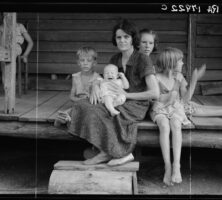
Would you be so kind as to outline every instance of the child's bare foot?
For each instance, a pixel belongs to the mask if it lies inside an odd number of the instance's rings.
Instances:
[[[182,179],[180,169],[180,164],[173,164],[172,180],[173,183],[181,183],[182,181]]]
[[[163,180],[164,184],[167,184],[165,185],[170,186],[174,184],[171,182],[171,165],[170,163],[168,167],[168,165],[166,166],[165,167],[165,172]]]
[[[110,112],[111,116],[114,116],[120,114],[120,112],[115,109],[111,111]]]

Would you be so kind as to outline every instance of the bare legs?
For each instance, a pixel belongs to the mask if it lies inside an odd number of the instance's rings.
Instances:
[[[156,121],[159,128],[160,134],[160,145],[162,153],[165,166],[165,171],[163,181],[166,185],[172,185],[172,182],[177,183],[183,182],[182,181],[182,179],[180,171],[180,160],[181,154],[182,140],[181,123],[178,119],[173,118],[169,120],[166,116],[162,115],[159,115]],[[172,132],[172,139],[173,155],[174,159],[173,166],[173,170],[171,166],[170,151],[170,136],[169,138],[170,132],[170,128]]]
[[[113,116],[118,115],[120,112],[114,108],[113,102],[113,98],[110,96],[108,95],[104,97],[104,102],[107,109],[110,113],[112,117]]]
[[[172,182],[177,183],[183,182],[182,181],[182,179],[180,169],[180,160],[181,156],[182,140],[181,122],[178,120],[174,118],[170,120],[170,125],[172,132],[172,140],[173,152],[174,160],[173,165],[172,178]]]
[[[194,113],[192,113],[192,116],[207,117],[217,117],[222,116],[222,106],[211,106],[203,105],[192,102],[190,103],[193,104],[193,105],[195,109],[194,108]]]
[[[163,115],[159,115],[159,116],[156,121],[159,128],[160,135],[159,137],[160,145],[164,162],[165,166],[165,172],[164,176],[163,181],[166,185],[170,185],[171,183],[171,168],[170,151],[170,137],[169,139],[170,131],[169,120]]]

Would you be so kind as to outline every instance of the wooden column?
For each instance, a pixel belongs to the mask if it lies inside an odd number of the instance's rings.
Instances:
[[[195,56],[196,38],[196,14],[189,14],[188,21],[188,40],[187,57],[187,65],[186,78],[188,82],[190,81],[192,73],[195,63]]]
[[[10,52],[10,62],[5,62],[4,67],[3,65],[4,71],[3,77],[4,81],[4,88],[5,94],[4,111],[7,115],[8,114],[14,113],[15,109],[15,98],[16,78],[16,50],[15,52],[16,46],[16,13],[4,13],[3,32],[3,47]]]

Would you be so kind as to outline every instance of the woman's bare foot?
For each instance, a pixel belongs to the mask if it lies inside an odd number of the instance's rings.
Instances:
[[[173,183],[181,183],[182,181],[182,179],[180,169],[180,164],[173,164],[172,180]]]
[[[111,158],[109,155],[104,152],[101,152],[92,158],[88,159],[82,162],[86,165],[93,165],[106,162],[110,160]]]
[[[117,159],[113,159],[108,162],[107,165],[112,166],[120,165],[124,164],[128,162],[130,162],[134,160],[134,157],[131,152],[130,154],[124,157]]]
[[[167,165],[165,165],[165,171],[163,180],[164,184],[166,184],[168,186],[174,185],[173,184],[171,181],[171,164]]]

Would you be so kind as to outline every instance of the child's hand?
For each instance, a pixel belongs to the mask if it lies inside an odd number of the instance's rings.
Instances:
[[[27,64],[28,60],[27,56],[23,55],[22,54],[21,58],[25,64],[26,62]]]
[[[197,77],[198,81],[202,76],[203,78],[204,73],[205,75],[206,68],[206,64],[203,64],[197,71]]]
[[[125,77],[125,74],[121,72],[118,73],[119,78],[121,78],[121,79]]]

